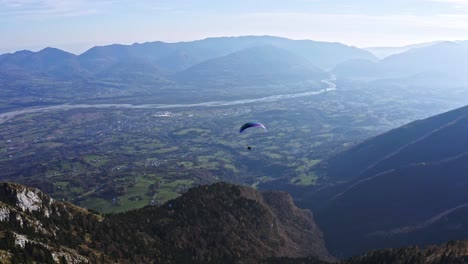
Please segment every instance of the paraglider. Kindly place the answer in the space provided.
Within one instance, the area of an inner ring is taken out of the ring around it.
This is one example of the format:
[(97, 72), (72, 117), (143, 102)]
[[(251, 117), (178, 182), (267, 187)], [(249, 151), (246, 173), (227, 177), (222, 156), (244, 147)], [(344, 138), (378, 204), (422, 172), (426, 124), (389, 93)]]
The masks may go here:
[(255, 122), (248, 122), (244, 124), (240, 127), (240, 129), (239, 133), (241, 133), (248, 128), (255, 127), (260, 127), (264, 129), (266, 133), (266, 128), (263, 124)]
[[(244, 124), (240, 127), (240, 129), (239, 133), (241, 133), (245, 130), (252, 127), (258, 127), (263, 128), (266, 133), (266, 128), (263, 124), (255, 122), (248, 122)], [(250, 151), (253, 148), (250, 146), (245, 147)]]

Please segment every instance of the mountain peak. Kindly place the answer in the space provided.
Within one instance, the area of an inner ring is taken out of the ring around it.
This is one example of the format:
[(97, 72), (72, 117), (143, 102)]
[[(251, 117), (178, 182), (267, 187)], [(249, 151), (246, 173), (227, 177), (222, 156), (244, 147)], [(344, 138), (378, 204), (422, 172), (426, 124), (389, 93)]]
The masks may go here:
[(22, 55), (30, 55), (34, 53), (33, 51), (27, 50), (21, 50), (17, 51), (11, 54)]
[(66, 58), (71, 58), (76, 57), (76, 55), (71, 53), (57, 48), (51, 47), (47, 47), (35, 53), (36, 56), (41, 55), (50, 56), (50, 59), (55, 58), (61, 57)]

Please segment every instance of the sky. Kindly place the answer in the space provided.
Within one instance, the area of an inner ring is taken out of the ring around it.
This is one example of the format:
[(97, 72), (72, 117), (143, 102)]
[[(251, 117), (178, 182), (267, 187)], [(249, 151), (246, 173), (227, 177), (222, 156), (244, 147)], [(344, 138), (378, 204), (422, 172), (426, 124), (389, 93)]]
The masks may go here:
[(271, 35), (297, 39), (337, 42), (359, 47), (392, 46), (400, 46), (417, 43), (441, 40), (468, 40), (468, 0), (234, 0), (0, 0), (0, 54), (25, 49), (36, 51), (46, 47), (56, 47), (77, 54), (81, 53), (93, 46), (117, 43), (130, 44), (137, 42), (160, 41), (173, 42), (197, 40), (209, 37), (255, 35)]

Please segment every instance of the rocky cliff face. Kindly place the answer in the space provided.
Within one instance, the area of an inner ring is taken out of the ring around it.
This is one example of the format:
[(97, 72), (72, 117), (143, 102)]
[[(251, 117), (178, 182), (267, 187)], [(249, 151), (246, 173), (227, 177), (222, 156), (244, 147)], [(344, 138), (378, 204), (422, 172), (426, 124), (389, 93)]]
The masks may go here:
[(297, 208), (288, 194), (280, 192), (259, 192), (251, 188), (222, 183), (190, 189), (186, 194), (159, 207), (148, 207), (124, 213), (103, 217), (68, 203), (56, 201), (38, 190), (13, 183), (0, 183), (0, 237), (4, 238), (0, 244), (0, 258), (13, 262), (22, 262), (30, 260), (48, 263), (67, 261), (67, 263), (138, 262), (157, 261), (161, 263), (175, 263), (183, 261), (196, 262), (213, 262), (222, 261), (226, 263), (244, 260), (257, 260), (275, 257), (302, 257), (313, 256), (327, 260), (332, 259), (325, 247), (321, 232), (316, 225), (311, 212)]
[[(46, 202), (50, 205), (54, 200), (42, 194), (39, 190), (35, 189), (28, 188), (24, 186), (18, 184), (12, 183), (0, 183), (0, 201), (9, 205), (17, 207), (23, 211), (27, 211), (32, 212), (41, 210), (43, 207), (43, 202)], [(45, 209), (49, 214), (48, 210), (50, 206), (44, 205)]]
[(0, 246), (0, 259), (12, 259), (20, 262), (26, 260), (17, 255), (31, 255), (29, 259), (35, 259), (39, 261), (52, 262), (58, 262), (65, 260), (69, 263), (78, 263), (89, 262), (88, 258), (77, 253), (77, 251), (57, 242), (73, 234), (66, 235), (65, 232), (70, 231), (63, 227), (67, 223), (71, 223), (74, 218), (84, 215), (88, 215), (93, 217), (97, 222), (100, 217), (89, 213), (84, 209), (80, 208), (68, 203), (58, 202), (43, 193), (37, 189), (27, 187), (13, 183), (0, 183), (0, 236), (4, 239)]

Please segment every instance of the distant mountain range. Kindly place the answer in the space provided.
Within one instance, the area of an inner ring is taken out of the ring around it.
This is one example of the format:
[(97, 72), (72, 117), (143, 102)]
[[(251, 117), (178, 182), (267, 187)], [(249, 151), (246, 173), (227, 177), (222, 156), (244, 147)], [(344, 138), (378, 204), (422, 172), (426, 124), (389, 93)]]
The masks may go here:
[(329, 248), (333, 252), (347, 256), (360, 253), (370, 249), (402, 246), (411, 244), (428, 245), (455, 239), (465, 239), (468, 235), (468, 194), (466, 190), (468, 179), (466, 175), (468, 168), (468, 107), (464, 107), (423, 120), (416, 121), (365, 141), (329, 159), (324, 163), (327, 179), (335, 184), (311, 194), (302, 205), (307, 204), (316, 211), (317, 220), (324, 231)]
[[(211, 38), (197, 41), (173, 43), (153, 42), (129, 45), (113, 45), (94, 47), (78, 56), (55, 48), (46, 48), (37, 52), (23, 51), (0, 55), (0, 84), (4, 93), (9, 96), (19, 99), (22, 105), (68, 103), (79, 98), (81, 103), (87, 100), (100, 100), (114, 97), (151, 96), (164, 100), (192, 103), (202, 101), (204, 97), (213, 100), (227, 100), (226, 95), (238, 99), (272, 95), (288, 92), (301, 92), (322, 87), (320, 81), (327, 78), (330, 73), (335, 75), (339, 80), (348, 79), (353, 81), (376, 82), (375, 85), (400, 85), (424, 87), (460, 86), (468, 83), (466, 61), (468, 61), (468, 44), (462, 41), (456, 42), (439, 42), (405, 47), (405, 52), (379, 60), (368, 51), (338, 43), (321, 42), (308, 40), (297, 40), (268, 36), (233, 37)], [(0, 104), (7, 108), (15, 108), (0, 99)], [(42, 91), (40, 97), (38, 91)]]
[[(179, 76), (184, 83), (187, 79), (206, 79), (208, 75), (198, 77), (194, 75), (218, 68), (220, 63), (231, 66), (232, 68), (219, 69), (234, 75), (242, 76), (245, 81), (249, 81), (248, 76), (243, 75), (250, 66), (250, 74), (253, 68), (257, 71), (267, 71), (260, 62), (269, 63), (273, 69), (288, 68), (290, 73), (307, 64), (315, 70), (331, 71), (339, 77), (345, 78), (369, 80), (395, 78), (406, 78), (419, 75), (439, 75), (445, 78), (455, 78), (464, 77), (468, 55), (468, 45), (465, 41), (451, 42), (431, 42), (395, 48), (370, 48), (366, 50), (348, 46), (338, 43), (321, 42), (308, 40), (292, 40), (284, 38), (268, 36), (247, 36), (243, 37), (231, 37), (211, 38), (195, 41), (174, 43), (156, 42), (128, 45), (111, 45), (94, 47), (78, 56), (55, 48), (46, 48), (38, 52), (24, 51), (0, 55), (0, 74), (16, 74), (20, 73), (24, 76), (39, 76), (60, 79), (80, 78), (96, 80), (125, 80), (129, 78), (148, 80), (144, 77), (150, 76), (149, 81), (165, 79), (177, 82)], [(394, 50), (393, 54), (380, 60), (368, 51), (376, 52), (387, 49)], [(302, 79), (312, 78), (309, 73), (298, 70), (296, 75)], [(120, 75), (121, 70), (125, 72), (124, 76)], [(271, 51), (275, 47), (278, 52)], [(269, 76), (277, 76), (272, 72)], [(268, 76), (263, 76), (267, 82)]]
[[(111, 100), (117, 98), (153, 97), (155, 101), (150, 102), (195, 103), (207, 101), (254, 98), (286, 93), (307, 91), (323, 88), (322, 80), (329, 77), (325, 70), (350, 59), (376, 59), (370, 52), (341, 44), (306, 40), (302, 41), (268, 36), (247, 36), (241, 37), (211, 38), (197, 41), (173, 43), (156, 42), (128, 45), (117, 44), (92, 48), (80, 55), (76, 55), (54, 48), (46, 48), (37, 52), (23, 51), (0, 55), (0, 83), (3, 93), (10, 98), (14, 98), (23, 106), (64, 103), (87, 103), (91, 100)], [(0, 108), (15, 108), (11, 100), (0, 99)]]
[(428, 42), (422, 43), (403, 46), (397, 47), (369, 47), (364, 49), (370, 52), (377, 57), (377, 58), (382, 59), (389, 56), (398, 54), (403, 53), (412, 49), (426, 47), (434, 45), (443, 42), (441, 41), (435, 41), (431, 42)]
[(344, 78), (364, 80), (389, 79), (396, 79), (420, 76), (425, 79), (428, 76), (437, 77), (442, 80), (455, 79), (462, 83), (466, 83), (468, 80), (466, 73), (468, 69), (468, 46), (462, 42), (458, 43), (452, 42), (442, 42), (433, 45), (411, 49), (403, 53), (390, 56), (379, 61), (359, 60), (350, 60), (336, 66), (332, 71), (340, 78)]
[[(293, 56), (299, 57), (320, 68), (328, 68), (350, 59), (374, 59), (375, 57), (367, 51), (337, 43), (330, 43), (305, 40), (301, 41), (269, 36), (247, 36), (249, 37), (211, 38), (198, 41), (173, 43), (153, 42), (129, 45), (114, 45), (95, 47), (78, 56), (67, 52), (52, 48), (47, 48), (37, 52), (21, 51), (10, 54), (4, 54), (0, 56), (0, 71), (23, 71), (47, 75), (51, 77), (67, 77), (80, 75), (89, 78), (110, 69), (117, 64), (140, 61), (153, 65), (169, 76), (174, 73), (183, 71), (202, 62), (206, 65), (210, 60), (226, 56), (230, 54), (255, 47), (270, 46), (286, 50)], [(264, 54), (275, 58), (275, 54), (268, 53)], [(127, 72), (132, 74), (132, 68), (128, 67)], [(280, 63), (283, 61), (277, 58), (276, 63)], [(224, 59), (234, 58), (229, 56)], [(253, 61), (255, 58), (248, 58)]]

